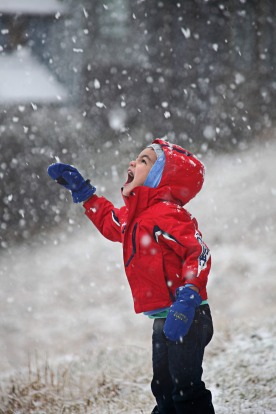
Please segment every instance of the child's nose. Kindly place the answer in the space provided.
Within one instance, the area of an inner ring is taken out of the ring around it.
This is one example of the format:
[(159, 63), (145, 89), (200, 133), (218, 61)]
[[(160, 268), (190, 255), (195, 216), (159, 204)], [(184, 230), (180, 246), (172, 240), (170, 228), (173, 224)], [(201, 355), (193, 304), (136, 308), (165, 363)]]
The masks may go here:
[(130, 160), (129, 166), (134, 167), (135, 167), (136, 162), (134, 161), (136, 160), (132, 160), (131, 162)]

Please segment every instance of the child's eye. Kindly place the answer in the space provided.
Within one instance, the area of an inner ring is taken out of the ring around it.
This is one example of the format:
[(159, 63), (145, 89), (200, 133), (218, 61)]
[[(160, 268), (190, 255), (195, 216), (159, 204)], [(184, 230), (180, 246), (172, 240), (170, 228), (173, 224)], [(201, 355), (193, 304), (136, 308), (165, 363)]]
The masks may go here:
[(144, 159), (143, 158), (141, 162), (147, 164), (146, 160)]

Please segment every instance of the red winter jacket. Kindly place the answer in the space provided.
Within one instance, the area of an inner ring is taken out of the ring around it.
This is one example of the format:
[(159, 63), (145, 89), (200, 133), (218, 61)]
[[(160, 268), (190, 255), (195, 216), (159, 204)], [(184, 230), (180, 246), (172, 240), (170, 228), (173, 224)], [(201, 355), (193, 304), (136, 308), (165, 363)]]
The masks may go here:
[(166, 161), (161, 181), (157, 188), (151, 188), (143, 186), (136, 187), (132, 194), (128, 197), (124, 197), (125, 205), (121, 208), (115, 208), (113, 204), (105, 198), (94, 195), (84, 203), (85, 213), (103, 235), (109, 240), (123, 243), (123, 255), (125, 270), (132, 293), (136, 313), (149, 311), (170, 306), (174, 300), (175, 290), (184, 284), (191, 283), (198, 287), (202, 300), (207, 300), (206, 284), (211, 264), (211, 259), (209, 249), (203, 241), (196, 220), (182, 207), (199, 192), (203, 184), (204, 178), (204, 168), (200, 161), (191, 154), (179, 146), (158, 139), (153, 142), (160, 144), (164, 150)]

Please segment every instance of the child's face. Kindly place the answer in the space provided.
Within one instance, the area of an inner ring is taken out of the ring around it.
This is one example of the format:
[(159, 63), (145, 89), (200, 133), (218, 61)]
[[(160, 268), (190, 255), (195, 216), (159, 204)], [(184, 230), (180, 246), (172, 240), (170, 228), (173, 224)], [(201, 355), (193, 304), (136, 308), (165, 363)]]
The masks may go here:
[(143, 185), (145, 181), (150, 170), (154, 164), (157, 159), (157, 156), (152, 148), (146, 148), (138, 155), (137, 159), (129, 163), (128, 173), (128, 177), (126, 182), (123, 188), (123, 195), (128, 196), (135, 187)]

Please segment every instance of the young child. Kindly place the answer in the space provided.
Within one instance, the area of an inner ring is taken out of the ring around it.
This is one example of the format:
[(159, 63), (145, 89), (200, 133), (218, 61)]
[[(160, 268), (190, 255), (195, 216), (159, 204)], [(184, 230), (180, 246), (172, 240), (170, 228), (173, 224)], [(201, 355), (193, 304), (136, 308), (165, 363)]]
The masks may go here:
[(204, 179), (204, 166), (194, 155), (179, 146), (157, 138), (138, 155), (137, 159), (128, 163), (127, 180), (122, 189), (125, 206), (116, 209), (113, 204), (104, 197), (98, 197), (95, 193), (96, 189), (80, 175), (77, 169), (69, 165), (59, 163), (51, 165), (48, 170), (50, 177), (71, 191), (74, 203), (84, 202), (85, 213), (101, 233), (109, 240), (122, 243), (125, 270), (133, 296), (135, 312), (144, 314), (153, 319), (152, 353), (153, 373), (151, 388), (157, 404), (151, 414), (214, 414), (211, 392), (207, 390), (201, 378), (204, 349), (211, 339), (213, 334), (212, 320), (207, 299), (206, 284), (211, 265), (211, 259), (209, 249), (203, 241), (196, 219), (192, 217), (184, 207), (201, 189)]

